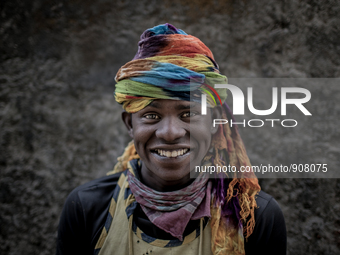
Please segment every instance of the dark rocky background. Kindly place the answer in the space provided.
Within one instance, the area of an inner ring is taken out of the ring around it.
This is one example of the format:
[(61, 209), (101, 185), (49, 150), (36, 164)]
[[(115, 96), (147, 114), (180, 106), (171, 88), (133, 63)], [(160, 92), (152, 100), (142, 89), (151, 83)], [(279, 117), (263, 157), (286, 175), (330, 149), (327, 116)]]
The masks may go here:
[[(188, 1), (154, 1), (71, 0), (67, 1), (37, 0), (28, 1), (2, 0), (0, 4), (0, 213), (0, 255), (33, 254), (53, 254), (59, 217), (65, 198), (72, 189), (80, 184), (103, 175), (112, 168), (129, 139), (120, 121), (121, 108), (113, 100), (114, 76), (119, 67), (131, 59), (136, 52), (139, 36), (146, 28), (168, 22), (198, 37), (211, 48), (223, 73), (231, 77), (250, 77), (332, 78), (340, 76), (340, 3), (334, 0), (241, 1)], [(288, 234), (288, 254), (340, 254), (340, 179), (260, 179), (263, 189), (274, 196), (280, 204), (286, 219)], [(287, 157), (282, 156), (282, 151), (290, 151), (289, 143), (285, 143), (284, 132), (266, 133), (260, 141), (257, 133), (241, 131), (252, 162), (265, 162), (269, 156), (284, 164)], [(331, 151), (317, 160), (338, 165), (340, 156), (338, 126), (337, 119), (326, 124), (333, 130), (330, 136), (320, 135), (318, 139), (321, 150)], [(302, 152), (314, 150), (300, 142), (298, 159), (308, 163), (309, 157), (324, 155), (318, 150), (308, 154)], [(329, 104), (334, 108), (338, 103), (330, 91)], [(275, 148), (268, 151), (268, 144), (275, 144)], [(289, 139), (300, 141), (296, 136)], [(285, 148), (280, 149), (281, 140)]]

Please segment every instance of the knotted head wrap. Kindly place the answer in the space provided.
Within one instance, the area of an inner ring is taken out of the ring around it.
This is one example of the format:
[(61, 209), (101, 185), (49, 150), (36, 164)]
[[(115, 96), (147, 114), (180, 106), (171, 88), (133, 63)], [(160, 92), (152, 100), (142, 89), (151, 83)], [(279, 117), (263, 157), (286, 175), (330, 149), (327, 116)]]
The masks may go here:
[[(227, 78), (220, 74), (218, 66), (214, 59), (213, 55), (207, 46), (197, 38), (186, 33), (170, 24), (164, 24), (146, 30), (141, 36), (138, 46), (138, 51), (133, 60), (121, 67), (116, 76), (115, 100), (128, 112), (133, 113), (139, 111), (156, 99), (166, 99), (195, 101), (199, 102), (202, 93), (207, 94), (207, 101), (210, 106), (222, 105), (222, 118), (230, 120), (234, 118), (225, 102), (227, 94), (225, 89), (213, 89), (214, 84), (227, 84)], [(212, 235), (211, 244), (213, 254), (245, 254), (244, 247), (244, 238), (250, 237), (255, 225), (254, 211), (256, 207), (255, 195), (261, 190), (257, 179), (253, 172), (244, 173), (237, 171), (231, 176), (224, 176), (218, 175), (212, 180), (211, 221)], [(234, 166), (238, 170), (243, 166), (251, 166), (236, 126), (220, 125), (218, 130), (213, 136), (210, 151), (203, 160), (202, 165)], [(132, 141), (126, 148), (122, 156), (118, 158), (118, 162), (112, 173), (124, 171), (127, 167), (127, 162), (139, 157)]]
[[(195, 93), (190, 92), (201, 90), (214, 94), (214, 97), (208, 97), (208, 104), (213, 105), (215, 97), (219, 97), (220, 103), (226, 99), (226, 90), (215, 91), (212, 86), (217, 83), (227, 83), (227, 78), (219, 73), (218, 66), (214, 59), (213, 55), (207, 46), (196, 37), (189, 35), (169, 24), (164, 24), (147, 30), (141, 35), (141, 39), (139, 43), (138, 51), (133, 60), (129, 62), (120, 68), (116, 76), (116, 81), (115, 98), (117, 102), (122, 104), (125, 110), (132, 113), (141, 110), (155, 99), (194, 100), (199, 101), (199, 97), (194, 98)], [(199, 92), (196, 96), (200, 96)]]

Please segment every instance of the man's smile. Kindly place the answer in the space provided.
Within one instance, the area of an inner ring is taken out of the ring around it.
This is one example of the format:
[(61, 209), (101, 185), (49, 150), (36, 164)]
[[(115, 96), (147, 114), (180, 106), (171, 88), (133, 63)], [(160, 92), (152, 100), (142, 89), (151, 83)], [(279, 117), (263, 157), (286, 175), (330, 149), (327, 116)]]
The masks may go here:
[(191, 183), (190, 174), (194, 167), (200, 165), (202, 160), (209, 150), (211, 143), (212, 131), (211, 127), (212, 119), (212, 111), (208, 111), (207, 115), (200, 114), (201, 108), (200, 104), (182, 100), (159, 99), (154, 101), (141, 110), (133, 114), (123, 113), (123, 118), (132, 138), (134, 139), (135, 148), (142, 161), (141, 176), (145, 184), (159, 191), (166, 191), (178, 189)]
[(169, 150), (161, 149), (157, 149), (150, 151), (157, 154), (160, 156), (169, 158), (173, 158), (177, 157), (182, 156), (188, 153), (189, 149), (187, 148), (182, 148), (184, 149)]

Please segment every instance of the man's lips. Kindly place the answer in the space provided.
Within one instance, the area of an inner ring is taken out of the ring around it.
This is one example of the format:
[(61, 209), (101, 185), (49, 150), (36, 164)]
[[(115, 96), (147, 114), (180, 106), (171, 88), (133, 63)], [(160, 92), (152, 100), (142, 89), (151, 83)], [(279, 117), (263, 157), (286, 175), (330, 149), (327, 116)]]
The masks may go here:
[(177, 146), (162, 146), (156, 147), (151, 149), (151, 152), (156, 154), (162, 157), (169, 158), (174, 158), (182, 156), (188, 154), (190, 150), (190, 147), (188, 146), (182, 145), (184, 146), (175, 145)]
[(184, 154), (188, 153), (189, 149), (186, 148), (184, 149), (169, 150), (159, 149), (153, 150), (152, 152), (156, 153), (161, 156), (169, 158), (174, 158), (176, 157), (186, 155)]

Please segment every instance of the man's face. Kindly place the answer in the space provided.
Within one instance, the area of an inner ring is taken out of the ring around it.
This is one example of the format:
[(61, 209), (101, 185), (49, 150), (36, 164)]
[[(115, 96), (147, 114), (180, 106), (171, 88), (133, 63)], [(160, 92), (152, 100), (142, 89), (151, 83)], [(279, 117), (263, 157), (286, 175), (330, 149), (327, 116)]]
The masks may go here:
[(131, 136), (134, 140), (135, 147), (142, 161), (142, 181), (147, 185), (157, 190), (164, 191), (175, 190), (186, 186), (190, 181), (190, 172), (195, 166), (199, 166), (210, 147), (212, 134), (217, 130), (212, 128), (212, 116), (210, 111), (205, 115), (201, 115), (201, 108), (200, 104), (186, 101), (172, 100), (162, 100), (156, 100), (139, 112), (131, 114), (124, 113), (123, 118)]

